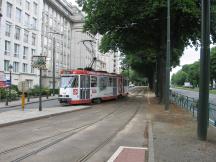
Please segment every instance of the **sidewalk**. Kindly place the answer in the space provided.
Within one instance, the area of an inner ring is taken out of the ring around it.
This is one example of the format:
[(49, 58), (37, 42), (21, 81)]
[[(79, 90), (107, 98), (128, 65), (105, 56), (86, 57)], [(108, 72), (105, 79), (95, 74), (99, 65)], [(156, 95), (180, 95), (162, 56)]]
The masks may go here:
[[(22, 105), (21, 104), (21, 98), (20, 100), (8, 102), (8, 106), (5, 105), (5, 102), (0, 102), (0, 108), (14, 107)], [(49, 96), (48, 100), (46, 97), (42, 97), (42, 101), (45, 101), (54, 100), (58, 98), (57, 94), (56, 96)], [(28, 101), (27, 103), (27, 97), (25, 103), (26, 104), (30, 104), (39, 102), (39, 98), (31, 98), (29, 103)]]
[(193, 118), (191, 113), (186, 111), (186, 110), (181, 108), (174, 105), (170, 105), (170, 111), (168, 112), (164, 111), (164, 106), (159, 104), (153, 94), (149, 94), (148, 101), (149, 99), (148, 108), (148, 113), (147, 115), (148, 119), (152, 121), (153, 129), (153, 138), (154, 154), (155, 162), (212, 162), (216, 162), (216, 128), (212, 126), (209, 126), (208, 131), (208, 136), (207, 141), (202, 141), (198, 140), (197, 135), (197, 122), (196, 118)]
[(5, 112), (0, 113), (0, 127), (11, 125), (24, 122), (36, 120), (49, 117), (63, 114), (68, 113), (75, 111), (78, 111), (84, 109), (90, 108), (90, 106), (67, 106), (63, 107), (55, 107), (51, 109), (49, 108), (43, 108), (42, 112), (37, 109), (30, 109), (22, 111), (23, 110), (13, 110)]

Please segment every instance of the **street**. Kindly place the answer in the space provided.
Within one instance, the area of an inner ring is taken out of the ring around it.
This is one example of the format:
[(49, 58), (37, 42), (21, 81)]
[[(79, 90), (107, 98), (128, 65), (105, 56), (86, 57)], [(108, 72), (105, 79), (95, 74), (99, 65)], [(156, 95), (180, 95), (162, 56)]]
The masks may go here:
[[(173, 92), (174, 91), (178, 93), (189, 97), (194, 98), (197, 100), (199, 97), (199, 92), (187, 90), (179, 89), (171, 88)], [(212, 94), (209, 94), (209, 102), (213, 104), (216, 104), (216, 95)]]
[[(50, 108), (55, 107), (60, 105), (58, 101), (58, 99), (54, 99), (56, 100), (48, 100), (42, 101), (42, 107)], [(0, 106), (0, 113), (3, 112), (14, 110), (19, 109), (21, 110), (22, 109), (21, 104), (20, 106), (10, 107), (5, 107), (1, 108)], [(27, 104), (25, 105), (25, 109), (36, 109), (34, 108), (38, 109), (39, 103), (38, 101), (37, 103), (33, 103)]]
[[(98, 162), (107, 161), (112, 154), (116, 151), (119, 146), (125, 146), (142, 147), (147, 146), (147, 136), (145, 136), (145, 131), (147, 131), (146, 111), (145, 106), (144, 89), (134, 89), (132, 95), (129, 97), (122, 98), (118, 100), (111, 101), (96, 105), (92, 105), (92, 108), (62, 115), (39, 120), (6, 127), (0, 128), (1, 133), (0, 136), (0, 161), (6, 162), (7, 161), (50, 161), (54, 162), (65, 161), (83, 161)], [(51, 101), (46, 104), (56, 104), (56, 101)]]

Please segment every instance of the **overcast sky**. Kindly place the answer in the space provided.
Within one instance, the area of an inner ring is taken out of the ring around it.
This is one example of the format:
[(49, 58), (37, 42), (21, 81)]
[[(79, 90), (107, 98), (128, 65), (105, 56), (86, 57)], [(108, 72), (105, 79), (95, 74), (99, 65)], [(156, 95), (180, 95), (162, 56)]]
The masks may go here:
[[(183, 55), (180, 60), (180, 66), (177, 67), (172, 70), (171, 75), (181, 69), (181, 66), (186, 64), (190, 64), (198, 60), (199, 60), (200, 56), (200, 50), (197, 50), (196, 52), (195, 48), (187, 47), (189, 48), (186, 48)], [(66, 0), (70, 2), (71, 2), (75, 5), (77, 5), (75, 1), (76, 0)]]

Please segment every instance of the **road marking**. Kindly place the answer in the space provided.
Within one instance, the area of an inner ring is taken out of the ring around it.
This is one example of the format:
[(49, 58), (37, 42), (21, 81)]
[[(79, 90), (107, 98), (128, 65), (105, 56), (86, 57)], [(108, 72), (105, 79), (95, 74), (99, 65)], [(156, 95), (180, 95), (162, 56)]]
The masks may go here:
[(111, 157), (107, 162), (115, 162), (115, 161), (120, 154), (121, 154), (124, 149), (130, 149), (135, 151), (136, 150), (148, 150), (148, 148), (144, 147), (134, 147), (120, 146), (117, 150)]

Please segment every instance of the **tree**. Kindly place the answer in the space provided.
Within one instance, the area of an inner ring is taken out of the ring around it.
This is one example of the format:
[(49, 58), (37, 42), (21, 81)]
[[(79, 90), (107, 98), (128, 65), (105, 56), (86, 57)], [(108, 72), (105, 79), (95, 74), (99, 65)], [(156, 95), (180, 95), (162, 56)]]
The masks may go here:
[[(101, 50), (104, 52), (111, 50), (119, 50), (123, 53), (131, 58), (130, 63), (131, 67), (136, 71), (140, 71), (144, 75), (148, 76), (149, 80), (153, 80), (154, 72), (158, 72), (157, 77), (159, 89), (160, 99), (163, 99), (164, 82), (166, 41), (166, 0), (132, 0), (77, 0), (83, 6), (83, 10), (86, 14), (85, 21), (85, 30), (94, 34), (99, 33), (104, 36), (101, 43)], [(200, 20), (201, 6), (200, 1), (194, 0), (171, 0), (171, 55), (172, 59), (171, 64), (173, 66), (177, 65), (185, 47), (189, 45), (193, 45), (198, 46), (200, 38)], [(213, 41), (215, 39), (215, 32), (213, 26), (211, 29)], [(215, 24), (215, 19), (212, 19), (212, 24)]]
[(210, 77), (211, 85), (213, 85), (213, 80), (216, 80), (216, 47), (215, 47), (211, 49), (210, 60)]
[(185, 72), (181, 70), (179, 71), (175, 74), (173, 75), (171, 81), (173, 85), (183, 86), (185, 82), (186, 82), (188, 78), (188, 74)]
[(193, 64), (185, 65), (182, 67), (182, 71), (183, 71), (188, 74), (188, 78), (187, 81), (188, 81), (195, 87), (197, 87), (199, 83), (200, 69), (200, 62), (198, 61), (194, 62)]

